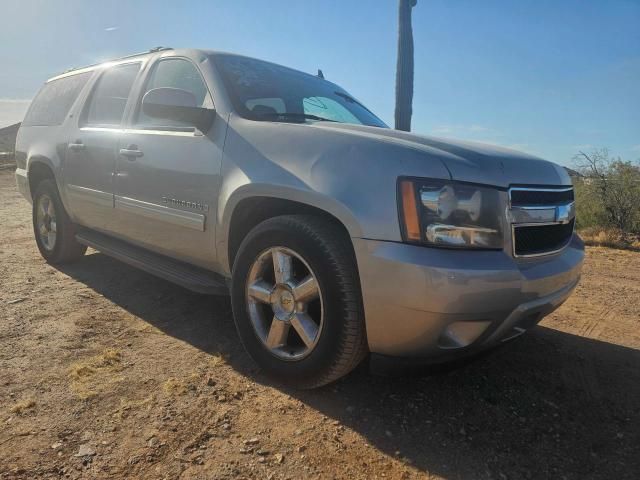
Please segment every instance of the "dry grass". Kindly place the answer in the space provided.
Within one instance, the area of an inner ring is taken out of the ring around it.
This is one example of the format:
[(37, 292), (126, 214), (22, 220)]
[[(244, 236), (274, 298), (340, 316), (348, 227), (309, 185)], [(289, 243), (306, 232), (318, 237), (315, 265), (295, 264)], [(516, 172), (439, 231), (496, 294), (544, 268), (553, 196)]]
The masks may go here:
[(190, 390), (195, 390), (196, 386), (199, 381), (199, 376), (194, 373), (185, 378), (179, 378), (171, 377), (166, 380), (163, 385), (163, 388), (166, 394), (171, 395), (182, 395), (186, 394)]
[(226, 364), (228, 359), (227, 356), (221, 353), (219, 353), (211, 356), (209, 363), (210, 367), (215, 368), (220, 366)]
[(70, 370), (70, 375), (77, 380), (83, 379), (94, 375), (100, 371), (106, 369), (110, 369), (112, 370), (120, 366), (121, 358), (120, 352), (114, 349), (107, 349), (101, 354), (73, 364)]
[(75, 363), (71, 367), (69, 371), (69, 375), (72, 381), (71, 385), (72, 389), (80, 398), (86, 399), (94, 396), (106, 386), (122, 379), (114, 374), (120, 372), (123, 368), (121, 364), (121, 353), (115, 349), (106, 349), (103, 353)]
[(170, 395), (184, 395), (187, 391), (187, 383), (183, 380), (172, 377), (167, 379), (163, 385), (163, 388), (166, 393)]
[(578, 232), (586, 245), (597, 246), (629, 250), (636, 251), (640, 251), (640, 236), (623, 232), (615, 229), (607, 229), (599, 227), (590, 227), (582, 229)]
[(112, 418), (125, 419), (130, 415), (132, 411), (139, 410), (144, 410), (148, 411), (152, 409), (155, 401), (155, 395), (150, 395), (144, 398), (136, 400), (126, 399), (120, 399), (120, 406), (112, 414)]
[(28, 410), (35, 408), (36, 404), (35, 399), (27, 399), (13, 405), (10, 410), (12, 413), (20, 415)]

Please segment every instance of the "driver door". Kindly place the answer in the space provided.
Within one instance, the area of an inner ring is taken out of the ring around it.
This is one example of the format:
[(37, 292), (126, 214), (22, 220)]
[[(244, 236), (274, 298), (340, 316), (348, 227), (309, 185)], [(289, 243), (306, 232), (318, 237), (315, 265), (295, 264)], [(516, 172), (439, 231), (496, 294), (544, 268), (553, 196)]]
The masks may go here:
[(217, 117), (206, 135), (185, 122), (155, 118), (145, 115), (141, 107), (142, 98), (148, 91), (159, 88), (181, 89), (194, 95), (199, 107), (214, 108), (211, 95), (197, 66), (189, 59), (181, 57), (163, 57), (153, 65), (141, 91), (128, 126), (122, 133), (119, 140), (114, 200), (118, 235), (126, 240), (162, 254), (205, 267), (213, 267), (216, 262), (215, 247), (216, 209), (220, 178), (223, 142), (226, 125), (222, 118)]

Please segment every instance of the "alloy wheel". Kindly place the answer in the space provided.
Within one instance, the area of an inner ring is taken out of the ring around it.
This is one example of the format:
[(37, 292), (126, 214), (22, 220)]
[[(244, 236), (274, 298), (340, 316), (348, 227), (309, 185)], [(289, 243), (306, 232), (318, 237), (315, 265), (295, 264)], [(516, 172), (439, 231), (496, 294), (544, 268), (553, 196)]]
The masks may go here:
[(316, 276), (306, 261), (294, 251), (285, 247), (272, 247), (261, 253), (253, 263), (249, 271), (246, 287), (247, 308), (251, 322), (256, 334), (270, 353), (283, 360), (292, 361), (300, 360), (310, 354), (318, 343), (323, 325), (323, 316), (322, 297), (319, 283)]
[(36, 222), (37, 234), (38, 234), (42, 244), (47, 251), (53, 251), (55, 247), (57, 236), (57, 218), (54, 204), (51, 198), (48, 195), (44, 194), (39, 197), (36, 208)]

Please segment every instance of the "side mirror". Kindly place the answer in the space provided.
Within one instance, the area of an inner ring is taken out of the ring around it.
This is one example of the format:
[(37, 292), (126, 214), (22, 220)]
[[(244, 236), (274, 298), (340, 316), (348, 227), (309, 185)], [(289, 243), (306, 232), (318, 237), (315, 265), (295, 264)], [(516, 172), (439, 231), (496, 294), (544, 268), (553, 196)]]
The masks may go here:
[(185, 90), (174, 88), (156, 88), (147, 92), (142, 99), (142, 110), (147, 116), (177, 121), (198, 128), (201, 132), (206, 133), (211, 127), (215, 118), (215, 110), (199, 107), (197, 106), (195, 96), (190, 92)]

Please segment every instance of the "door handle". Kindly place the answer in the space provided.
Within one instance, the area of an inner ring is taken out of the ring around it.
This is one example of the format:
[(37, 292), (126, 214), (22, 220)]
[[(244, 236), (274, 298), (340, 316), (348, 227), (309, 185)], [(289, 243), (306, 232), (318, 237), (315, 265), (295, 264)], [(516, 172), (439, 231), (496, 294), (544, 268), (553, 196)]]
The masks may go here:
[(132, 161), (136, 158), (142, 157), (144, 155), (142, 151), (138, 149), (137, 145), (130, 145), (126, 148), (124, 148), (119, 150), (119, 154), (127, 158)]
[(68, 148), (73, 151), (77, 151), (82, 150), (86, 147), (85, 146), (81, 141), (82, 140), (76, 140), (75, 142), (71, 143), (68, 144)]

